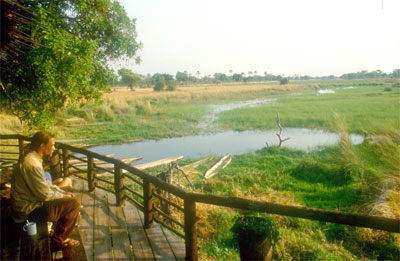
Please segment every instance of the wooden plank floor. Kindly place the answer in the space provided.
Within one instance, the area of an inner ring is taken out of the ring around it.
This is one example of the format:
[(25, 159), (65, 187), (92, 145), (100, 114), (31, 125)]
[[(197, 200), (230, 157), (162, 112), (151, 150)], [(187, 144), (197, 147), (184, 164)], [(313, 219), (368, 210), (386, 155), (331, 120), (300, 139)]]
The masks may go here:
[(83, 207), (81, 213), (78, 223), (79, 230), (82, 241), (88, 260), (97, 260), (101, 259), (114, 260), (154, 260), (158, 259), (169, 260), (185, 260), (185, 249), (184, 242), (176, 237), (166, 229), (155, 223), (153, 228), (147, 229), (143, 229), (143, 213), (127, 201), (123, 207), (116, 206), (114, 195), (97, 188), (93, 192), (89, 193), (87, 188), (87, 184), (76, 178), (73, 181), (74, 192), (80, 200)]

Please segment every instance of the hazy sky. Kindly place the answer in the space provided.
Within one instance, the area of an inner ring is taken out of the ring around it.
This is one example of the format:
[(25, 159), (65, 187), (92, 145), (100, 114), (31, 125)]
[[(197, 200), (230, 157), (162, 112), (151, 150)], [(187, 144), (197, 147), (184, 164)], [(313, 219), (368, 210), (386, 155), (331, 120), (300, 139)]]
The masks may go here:
[(333, 75), (339, 76), (344, 73), (380, 69), (387, 74), (400, 67), (400, 0), (183, 0), (119, 0), (127, 12), (129, 17), (137, 19), (138, 39), (144, 44), (139, 53), (142, 59), (141, 65), (135, 65), (133, 61), (121, 64), (118, 68), (125, 67), (141, 74), (167, 73), (175, 75), (177, 71), (186, 71), (194, 75), (199, 71), (203, 76), (219, 72), (229, 74), (230, 69), (235, 73), (257, 71), (260, 76), (266, 71), (273, 74), (290, 76), (295, 74), (316, 76)]

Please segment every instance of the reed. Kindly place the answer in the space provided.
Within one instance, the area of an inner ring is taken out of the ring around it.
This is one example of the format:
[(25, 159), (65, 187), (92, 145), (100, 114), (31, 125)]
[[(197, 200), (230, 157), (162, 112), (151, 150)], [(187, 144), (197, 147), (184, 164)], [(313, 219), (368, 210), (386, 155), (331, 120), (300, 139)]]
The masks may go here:
[(109, 104), (104, 104), (100, 106), (98, 110), (98, 118), (102, 119), (104, 121), (113, 121), (115, 118), (115, 112), (114, 112)]
[(371, 214), (381, 215), (383, 216), (395, 218), (400, 218), (400, 156), (400, 132), (398, 129), (388, 128), (387, 132), (383, 134), (370, 134), (369, 144), (374, 150), (379, 160), (381, 173), (378, 177), (379, 183), (379, 197), (370, 204)]
[(0, 133), (3, 134), (7, 134), (24, 133), (25, 129), (25, 127), (23, 125), (16, 116), (11, 115), (4, 112), (0, 112)]
[(340, 140), (338, 145), (338, 149), (335, 156), (338, 164), (340, 166), (344, 169), (346, 174), (352, 176), (352, 178), (359, 179), (360, 181), (364, 181), (364, 170), (362, 165), (355, 151), (353, 146), (350, 141), (349, 134), (345, 121), (338, 113), (334, 113), (334, 117), (336, 125), (336, 132), (340, 135)]

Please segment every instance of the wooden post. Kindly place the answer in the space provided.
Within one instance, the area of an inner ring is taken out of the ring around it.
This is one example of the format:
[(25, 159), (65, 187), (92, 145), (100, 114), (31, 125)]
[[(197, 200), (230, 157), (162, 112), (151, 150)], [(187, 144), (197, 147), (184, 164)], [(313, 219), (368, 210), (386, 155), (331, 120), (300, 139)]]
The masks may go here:
[[(173, 171), (175, 167), (175, 166), (174, 162), (172, 162), (168, 171), (166, 179), (167, 183), (171, 184), (172, 186), (173, 182)], [(170, 215), (170, 208), (168, 203), (166, 201), (163, 209), (166, 214)], [(167, 190), (165, 194), (167, 200), (171, 199), (170, 198), (170, 194)]]
[(197, 242), (196, 219), (196, 202), (193, 200), (189, 198), (185, 198), (184, 201), (184, 222), (185, 240), (186, 260), (196, 260), (198, 259), (197, 250)]
[(144, 205), (144, 227), (145, 229), (153, 227), (153, 222), (152, 203), (152, 183), (148, 182), (149, 181), (144, 180), (143, 185)]
[(123, 179), (124, 177), (122, 173), (122, 169), (119, 166), (115, 165), (114, 166), (114, 170), (115, 174), (114, 179), (114, 184), (115, 190), (116, 202), (118, 206), (122, 206), (124, 203)]
[(88, 155), (87, 162), (87, 171), (88, 187), (89, 191), (93, 191), (95, 187), (94, 180), (94, 170), (93, 172), (94, 166), (94, 161), (93, 157), (89, 156)]
[(63, 176), (61, 164), (59, 149), (57, 148), (55, 152), (53, 154), (50, 159), (50, 170), (53, 181), (54, 180)]
[(65, 149), (62, 149), (63, 153), (63, 165), (64, 177), (68, 177), (69, 175), (69, 150)]
[(24, 143), (23, 139), (19, 137), (18, 139), (19, 151), (20, 158), (22, 158), (24, 154)]

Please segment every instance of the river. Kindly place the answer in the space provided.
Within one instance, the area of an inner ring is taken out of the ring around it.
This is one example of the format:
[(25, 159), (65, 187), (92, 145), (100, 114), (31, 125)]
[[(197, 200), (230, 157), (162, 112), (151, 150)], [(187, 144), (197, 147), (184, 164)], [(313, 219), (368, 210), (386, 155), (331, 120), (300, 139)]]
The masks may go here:
[[(169, 138), (158, 140), (146, 140), (138, 142), (115, 145), (108, 145), (93, 147), (89, 150), (103, 154), (115, 154), (114, 158), (121, 158), (141, 156), (144, 159), (134, 164), (141, 164), (169, 157), (182, 156), (186, 158), (199, 158), (212, 155), (215, 156), (221, 156), (230, 153), (234, 155), (252, 152), (254, 152), (266, 146), (273, 146), (279, 144), (279, 140), (276, 134), (279, 130), (257, 131), (250, 130), (248, 131), (230, 131), (201, 135)], [(320, 130), (301, 128), (283, 128), (282, 139), (287, 138), (291, 138), (282, 144), (282, 146), (298, 149), (305, 151), (312, 151), (323, 147), (337, 144), (340, 139), (338, 134)], [(201, 129), (208, 129), (212, 127), (215, 120), (221, 112), (238, 108), (251, 107), (276, 103), (278, 99), (255, 99), (251, 100), (218, 105), (213, 104), (209, 106), (209, 112), (202, 122), (197, 127)], [(350, 138), (352, 144), (356, 145), (363, 142), (363, 136), (351, 133)]]

